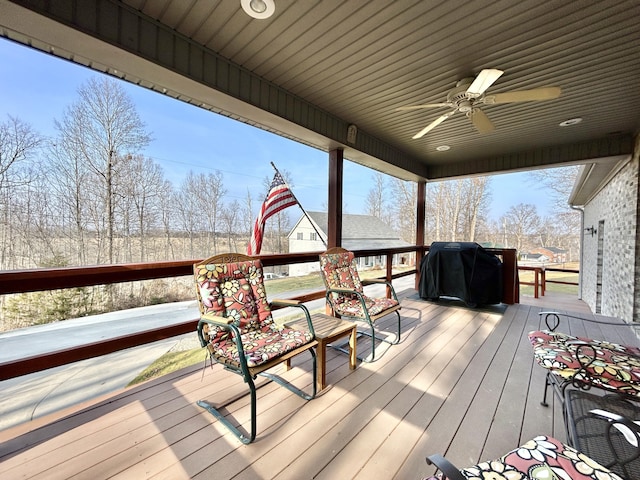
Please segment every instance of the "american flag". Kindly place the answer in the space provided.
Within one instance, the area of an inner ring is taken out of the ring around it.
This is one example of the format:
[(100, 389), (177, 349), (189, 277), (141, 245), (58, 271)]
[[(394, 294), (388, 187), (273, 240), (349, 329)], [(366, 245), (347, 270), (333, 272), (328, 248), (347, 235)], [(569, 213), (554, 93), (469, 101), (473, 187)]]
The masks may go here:
[(251, 238), (247, 248), (247, 255), (256, 255), (260, 254), (263, 237), (263, 233), (266, 220), (282, 210), (298, 203), (296, 199), (279, 172), (276, 172), (260, 211), (255, 223)]

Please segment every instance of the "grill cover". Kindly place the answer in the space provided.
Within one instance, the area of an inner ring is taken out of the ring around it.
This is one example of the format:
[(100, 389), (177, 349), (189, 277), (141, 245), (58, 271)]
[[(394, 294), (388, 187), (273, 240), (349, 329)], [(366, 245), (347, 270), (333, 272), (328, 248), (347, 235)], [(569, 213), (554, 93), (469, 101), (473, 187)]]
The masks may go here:
[(420, 297), (429, 300), (436, 300), (441, 296), (455, 297), (464, 301), (467, 306), (474, 307), (485, 304), (496, 304), (502, 302), (502, 263), (497, 256), (488, 252), (479, 244), (471, 242), (435, 242), (431, 244), (428, 254), (423, 259), (420, 266), (421, 276), (419, 284), (419, 291)]

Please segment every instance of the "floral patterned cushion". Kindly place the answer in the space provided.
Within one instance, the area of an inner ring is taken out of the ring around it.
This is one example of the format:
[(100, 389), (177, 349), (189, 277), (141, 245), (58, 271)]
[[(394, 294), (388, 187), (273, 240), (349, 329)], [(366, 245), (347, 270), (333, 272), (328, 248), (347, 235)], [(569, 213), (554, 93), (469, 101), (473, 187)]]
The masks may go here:
[(482, 463), (471, 467), (460, 470), (465, 478), (471, 480), (595, 480), (623, 480), (623, 479), (583, 454), (551, 437), (545, 436), (538, 436), (516, 449), (496, 460)]
[[(320, 255), (320, 264), (323, 280), (327, 289), (341, 288), (352, 289), (362, 294), (363, 288), (357, 269), (356, 261), (353, 252), (340, 252), (338, 253), (324, 254)], [(364, 317), (365, 315), (362, 304), (357, 295), (332, 293), (334, 308), (339, 315), (358, 317)], [(368, 313), (373, 316), (397, 305), (398, 300), (385, 298), (371, 298), (363, 294), (364, 299)]]
[[(362, 302), (357, 298), (355, 299), (345, 299), (341, 302), (336, 302), (335, 307), (336, 314), (337, 313), (344, 316), (364, 317), (365, 313), (362, 307)], [(397, 300), (385, 298), (373, 298), (363, 295), (367, 310), (370, 316), (374, 316), (399, 304)]]
[[(320, 267), (323, 280), (327, 289), (342, 288), (353, 289), (361, 293), (363, 292), (363, 287), (357, 269), (356, 261), (353, 252), (338, 252), (340, 253), (324, 254), (320, 254)], [(333, 298), (342, 297), (346, 295), (339, 296), (336, 294)], [(350, 299), (353, 296), (346, 296)]]
[[(569, 380), (577, 374), (579, 379), (596, 387), (640, 397), (640, 349), (608, 342), (579, 337), (557, 332), (543, 330), (529, 333), (529, 339), (533, 346), (535, 359), (541, 366), (562, 377)], [(581, 358), (577, 358), (577, 350), (579, 346), (586, 343), (592, 348), (581, 348)], [(595, 361), (591, 362), (594, 350), (596, 356)], [(579, 372), (580, 368), (584, 368), (584, 372)]]
[[(264, 285), (262, 263), (258, 260), (253, 260), (224, 264), (203, 264), (194, 266), (194, 272), (201, 315), (209, 314), (226, 318), (232, 318), (239, 329), (248, 366), (257, 366), (313, 340), (313, 336), (309, 332), (284, 328), (280, 328), (273, 320)], [(214, 358), (224, 364), (239, 366), (239, 356), (237, 346), (228, 329), (210, 325), (203, 330), (209, 342), (208, 348)]]

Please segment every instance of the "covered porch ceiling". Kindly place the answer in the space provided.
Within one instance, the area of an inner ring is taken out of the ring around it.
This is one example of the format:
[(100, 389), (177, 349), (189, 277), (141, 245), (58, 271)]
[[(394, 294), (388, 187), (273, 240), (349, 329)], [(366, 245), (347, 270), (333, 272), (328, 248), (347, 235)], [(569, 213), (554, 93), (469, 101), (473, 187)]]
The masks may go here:
[[(406, 180), (426, 181), (573, 164), (616, 161), (633, 154), (634, 138), (640, 130), (640, 31), (637, 26), (640, 4), (637, 0), (581, 1), (483, 1), (369, 0), (275, 0), (275, 15), (265, 20), (252, 19), (242, 9), (239, 0), (57, 0), (53, 3), (34, 0), (0, 0), (0, 35), (190, 103), (327, 151), (342, 148), (345, 158)], [(411, 137), (452, 108), (442, 107), (396, 112), (396, 107), (444, 102), (457, 81), (493, 67), (505, 72), (486, 92), (490, 95), (557, 85), (563, 92), (554, 100), (482, 105), (482, 110), (496, 127), (491, 133), (479, 133), (464, 113), (458, 112), (419, 139)], [(562, 128), (560, 123), (581, 117), (582, 122)], [(351, 125), (358, 129), (354, 139), (347, 136)], [(442, 144), (451, 147), (446, 151), (437, 151)]]

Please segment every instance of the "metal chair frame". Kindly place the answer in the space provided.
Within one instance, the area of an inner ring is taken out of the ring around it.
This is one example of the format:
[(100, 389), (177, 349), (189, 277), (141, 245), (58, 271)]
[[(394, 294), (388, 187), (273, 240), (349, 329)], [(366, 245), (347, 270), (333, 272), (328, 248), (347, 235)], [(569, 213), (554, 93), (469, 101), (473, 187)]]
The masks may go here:
[[(376, 340), (393, 345), (398, 344), (401, 339), (401, 317), (399, 311), (401, 307), (399, 303), (395, 306), (385, 310), (373, 316), (369, 314), (363, 294), (355, 289), (341, 288), (331, 288), (327, 287), (325, 298), (332, 311), (334, 316), (356, 320), (360, 320), (366, 322), (370, 329), (369, 332), (359, 330), (357, 335), (364, 335), (371, 338), (371, 352), (370, 357), (356, 357), (361, 361), (369, 363), (375, 361)], [(364, 315), (360, 316), (338, 313), (333, 296), (334, 293), (341, 295), (355, 295), (360, 302)], [(376, 335), (376, 331), (374, 325), (375, 321), (391, 313), (396, 313), (397, 317), (397, 332), (395, 341), (391, 341), (386, 338)], [(390, 291), (393, 299), (398, 303), (398, 299), (392, 283), (382, 279), (369, 279), (367, 280), (360, 280), (363, 286), (374, 284), (385, 284)], [(336, 247), (326, 251), (321, 255), (328, 255), (340, 253), (346, 253), (349, 251), (340, 247)], [(348, 353), (347, 349), (340, 347), (334, 347), (344, 353)]]
[[(317, 373), (316, 353), (313, 348), (317, 346), (316, 339), (257, 366), (248, 366), (240, 330), (233, 319), (203, 313), (197, 327), (197, 332), (200, 343), (203, 348), (208, 346), (209, 342), (205, 337), (204, 329), (206, 325), (220, 327), (230, 332), (239, 354), (239, 367), (217, 361), (213, 355), (209, 353), (209, 359), (213, 362), (220, 363), (224, 369), (240, 375), (249, 386), (251, 403), (251, 422), (250, 431), (248, 435), (237, 427), (210, 402), (203, 400), (197, 401), (197, 405), (204, 408), (222, 423), (244, 444), (249, 444), (255, 440), (257, 431), (257, 394), (254, 380), (260, 375), (279, 384), (307, 401), (315, 398), (317, 391), (316, 381)], [(288, 360), (305, 351), (309, 351), (312, 358), (312, 394), (307, 394), (279, 376), (266, 371), (283, 362), (288, 369)], [(194, 264), (194, 272), (198, 265), (221, 263), (229, 263), (256, 259), (254, 257), (238, 254), (226, 254), (215, 256)], [(307, 321), (309, 330), (315, 337), (310, 314), (306, 306), (299, 302), (287, 300), (273, 300), (268, 304), (284, 307), (293, 307), (301, 309)]]

